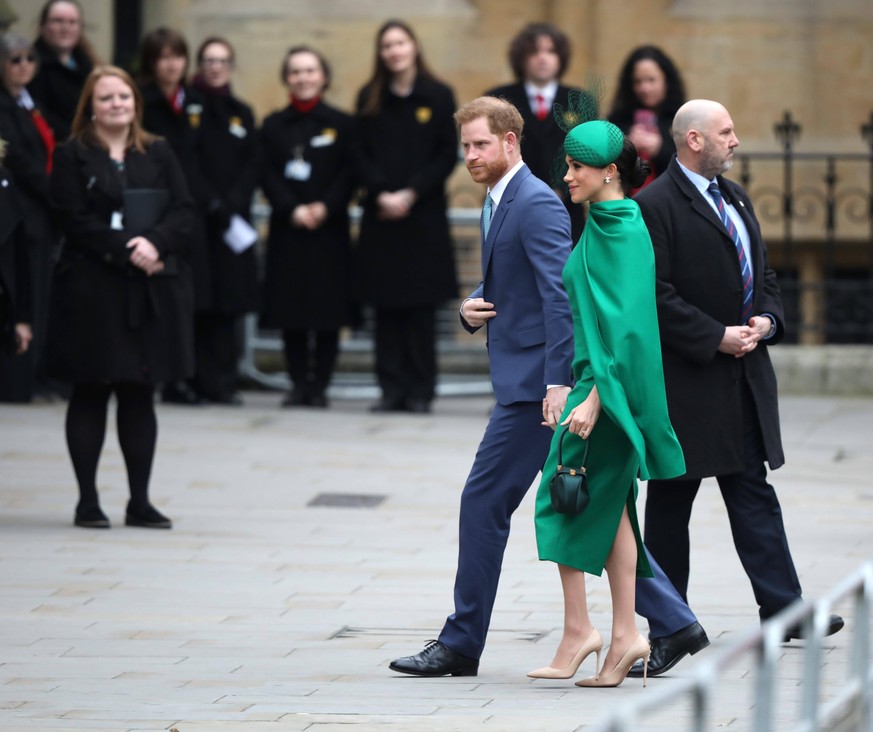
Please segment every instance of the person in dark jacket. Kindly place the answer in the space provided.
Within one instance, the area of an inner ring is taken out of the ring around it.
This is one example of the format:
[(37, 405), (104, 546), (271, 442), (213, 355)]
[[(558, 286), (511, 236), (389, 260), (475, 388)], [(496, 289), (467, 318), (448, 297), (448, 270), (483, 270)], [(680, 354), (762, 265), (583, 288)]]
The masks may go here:
[(578, 242), (584, 224), (585, 208), (572, 203), (566, 185), (561, 179), (564, 173), (563, 145), (566, 132), (555, 120), (554, 109), (556, 104), (565, 110), (570, 108), (569, 94), (580, 92), (579, 88), (560, 83), (571, 59), (571, 45), (568, 36), (551, 23), (536, 22), (526, 25), (510, 43), (508, 54), (509, 63), (516, 81), (490, 90), (486, 95), (505, 99), (518, 109), (524, 121), (523, 158), (533, 174), (553, 188), (564, 203), (571, 218), (573, 243)]
[(30, 40), (13, 32), (8, 32), (0, 36), (0, 134), (7, 142), (6, 166), (15, 179), (18, 202), (22, 208), (23, 236), (29, 261), (31, 309), (34, 339), (26, 356), (5, 357), (0, 354), (0, 402), (30, 402), (35, 392), (49, 398), (53, 392), (45, 377), (44, 350), (52, 257), (58, 241), (57, 233), (51, 222), (48, 204), (49, 173), (55, 140), (51, 129), (28, 89), (36, 71), (37, 56)]
[(70, 136), (71, 124), (85, 80), (93, 68), (99, 61), (83, 31), (84, 19), (81, 5), (75, 0), (48, 0), (42, 8), (39, 18), (39, 36), (34, 45), (39, 58), (39, 72), (29, 88), (45, 114), (46, 118), (58, 141), (66, 140)]
[(15, 194), (12, 179), (7, 170), (2, 167), (6, 141), (0, 140), (0, 353), (21, 355), (26, 353), (32, 340), (29, 285), (30, 281), (29, 261), (20, 205)]
[[(722, 176), (732, 166), (738, 141), (732, 118), (723, 105), (699, 98), (682, 105), (672, 121), (672, 134), (678, 151), (665, 173), (635, 196), (655, 247), (656, 293), (667, 400), (671, 421), (684, 452), (687, 473), (675, 479), (648, 481), (644, 541), (679, 593), (687, 600), (690, 560), (689, 524), (693, 503), (703, 478), (716, 477), (726, 508), (737, 554), (750, 580), (762, 622), (802, 599), (801, 587), (788, 543), (776, 489), (767, 481), (767, 466), (774, 471), (784, 464), (778, 409), (777, 381), (768, 350), (784, 338), (785, 328), (780, 291), (751, 201), (743, 188)], [(843, 627), (843, 619), (833, 614), (825, 632), (828, 636)], [(802, 637), (802, 628), (789, 628), (785, 640)]]
[[(49, 200), (66, 239), (55, 274), (49, 336), (49, 373), (73, 383), (66, 419), (66, 437), (80, 492), (74, 525), (90, 528), (109, 528), (109, 520), (100, 508), (95, 476), (104, 439), (109, 397), (116, 396), (118, 438), (127, 469), (130, 492), (125, 524), (151, 528), (171, 528), (171, 521), (150, 504), (148, 491), (157, 433), (154, 397), (155, 383), (184, 379), (193, 372), (193, 301), (188, 263), (182, 255), (189, 241), (194, 211), (183, 173), (169, 145), (141, 129), (142, 101), (131, 77), (121, 69), (109, 66), (96, 68), (86, 82), (73, 125), (72, 140), (56, 148)], [(166, 190), (166, 201), (136, 204), (132, 195), (137, 188), (140, 194)], [(133, 218), (141, 219), (140, 228), (134, 229)]]
[(350, 238), (348, 208), (354, 185), (354, 119), (324, 102), (322, 97), (331, 80), (330, 66), (321, 54), (307, 46), (295, 46), (286, 53), (280, 73), (290, 92), (290, 105), (264, 119), (261, 136), (266, 163), (261, 184), (272, 208), (266, 261), (262, 326), (282, 329), (286, 363), (293, 385), (282, 406), (328, 406), (326, 390), (330, 382), (338, 353), (339, 330), (351, 320)]
[[(188, 46), (184, 36), (174, 29), (160, 27), (147, 33), (141, 41), (139, 79), (143, 102), (143, 126), (148, 132), (163, 137), (172, 148), (185, 174), (189, 189), (199, 212), (195, 218), (188, 255), (194, 279), (196, 319), (202, 313), (212, 309), (212, 294), (210, 263), (206, 241), (206, 212), (210, 202), (210, 189), (200, 167), (199, 132), (203, 117), (204, 101), (200, 92), (185, 83), (189, 60)], [(161, 391), (164, 402), (188, 405), (203, 404), (207, 399), (196, 390), (196, 383), (192, 376), (191, 381), (166, 383)], [(201, 330), (195, 326), (195, 334)]]
[(671, 127), (674, 115), (685, 101), (684, 83), (677, 68), (671, 59), (658, 47), (649, 45), (636, 48), (628, 57), (622, 67), (619, 77), (618, 89), (609, 118), (616, 125), (633, 141), (641, 157), (649, 162), (652, 170), (649, 177), (641, 188), (666, 171), (672, 157), (677, 151), (672, 138)]
[(234, 405), (243, 403), (237, 392), (237, 365), (240, 349), (237, 327), (242, 314), (255, 311), (258, 303), (256, 251), (253, 238), (232, 248), (223, 238), (235, 217), (248, 223), (253, 195), (261, 173), (261, 155), (252, 110), (231, 93), (231, 78), (235, 63), (234, 49), (226, 39), (211, 36), (202, 42), (196, 54), (198, 71), (191, 84), (201, 94), (203, 107), (198, 130), (197, 148), (199, 169), (202, 174), (206, 204), (206, 248), (209, 278), (208, 307), (197, 313), (195, 332), (196, 359), (195, 391), (211, 403)]
[(386, 412), (397, 411), (428, 412), (436, 389), (436, 343), (435, 310), (440, 303), (458, 295), (454, 259), (448, 224), (445, 182), (457, 163), (458, 145), (453, 116), (456, 104), (452, 90), (435, 78), (424, 61), (420, 46), (411, 28), (399, 20), (386, 21), (377, 34), (374, 74), (359, 92), (356, 105), (360, 138), (360, 175), (366, 189), (359, 241), (358, 283), (365, 302), (376, 308), (376, 372), (383, 395), (372, 411)]

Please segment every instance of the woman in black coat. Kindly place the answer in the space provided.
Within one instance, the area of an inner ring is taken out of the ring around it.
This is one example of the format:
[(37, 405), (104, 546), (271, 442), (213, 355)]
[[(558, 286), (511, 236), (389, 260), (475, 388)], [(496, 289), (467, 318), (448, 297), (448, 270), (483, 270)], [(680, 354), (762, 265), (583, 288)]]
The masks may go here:
[(12, 181), (6, 169), (2, 167), (5, 142), (0, 138), (0, 353), (7, 354), (11, 357), (20, 356), (28, 351), (32, 338), (30, 307), (30, 278), (29, 261), (19, 202), (15, 194)]
[(448, 224), (445, 184), (457, 161), (458, 145), (454, 120), (455, 100), (451, 89), (434, 78), (423, 60), (420, 47), (410, 27), (394, 19), (384, 24), (377, 35), (375, 70), (370, 80), (360, 91), (357, 102), (360, 139), (360, 173), (366, 192), (359, 244), (359, 268), (356, 275), (364, 300), (376, 308), (376, 370), (383, 397), (372, 410), (428, 412), (436, 389), (435, 309), (441, 302), (458, 296), (453, 253)]
[(83, 32), (84, 22), (82, 8), (76, 0), (48, 0), (43, 7), (39, 17), (39, 37), (34, 44), (39, 58), (39, 71), (31, 86), (31, 92), (41, 106), (58, 142), (65, 140), (70, 136), (71, 124), (84, 83), (94, 66), (98, 63), (90, 44)]
[[(189, 190), (198, 210), (190, 240), (188, 255), (194, 281), (195, 303), (195, 339), (199, 333), (199, 315), (212, 309), (212, 293), (210, 265), (206, 241), (206, 213), (210, 204), (210, 189), (201, 170), (199, 131), (203, 119), (204, 101), (200, 93), (184, 82), (188, 67), (189, 55), (187, 42), (179, 32), (164, 26), (145, 34), (141, 42), (140, 69), (140, 88), (143, 100), (143, 126), (148, 132), (163, 137), (172, 148), (185, 174)], [(189, 381), (164, 384), (162, 396), (164, 402), (191, 405), (203, 403), (207, 399), (197, 391), (194, 377)]]
[[(118, 439), (127, 467), (130, 495), (126, 516), (127, 525), (168, 529), (172, 523), (149, 503), (148, 487), (156, 440), (157, 426), (153, 400), (155, 383), (183, 379), (193, 371), (192, 336), (193, 303), (190, 274), (184, 254), (192, 228), (193, 208), (183, 173), (169, 145), (145, 133), (140, 126), (142, 103), (131, 77), (120, 68), (99, 66), (88, 78), (73, 125), (73, 139), (56, 149), (49, 200), (66, 239), (55, 274), (49, 336), (49, 373), (73, 383), (66, 424), (67, 441), (80, 492), (74, 523), (81, 527), (107, 528), (110, 522), (100, 508), (96, 485), (96, 471), (104, 439), (109, 397), (116, 395)], [(153, 197), (135, 204), (132, 189)]]
[(266, 117), (260, 133), (266, 161), (262, 185), (272, 207), (266, 264), (262, 325), (282, 330), (286, 363), (293, 385), (282, 406), (302, 405), (327, 407), (326, 391), (332, 376), (338, 352), (339, 329), (350, 320), (350, 240), (348, 207), (353, 187), (353, 118), (321, 101), (330, 81), (330, 68), (321, 54), (303, 45), (289, 49), (282, 66), (282, 77), (292, 94), (289, 106)]
[(684, 84), (677, 68), (670, 58), (659, 48), (654, 46), (641, 46), (631, 52), (623, 65), (619, 78), (619, 87), (608, 119), (618, 126), (635, 145), (641, 157), (650, 163), (651, 174), (642, 187), (649, 184), (656, 177), (665, 172), (676, 150), (671, 131), (672, 122), (676, 112), (685, 102)]
[(209, 307), (198, 314), (196, 322), (196, 367), (195, 390), (210, 402), (225, 404), (242, 404), (237, 392), (239, 347), (237, 329), (240, 315), (257, 310), (257, 263), (253, 238), (242, 251), (232, 249), (223, 238), (234, 216), (249, 221), (252, 200), (261, 172), (261, 157), (252, 110), (231, 93), (231, 77), (235, 62), (234, 49), (226, 39), (211, 36), (201, 43), (196, 56), (198, 71), (191, 84), (201, 95), (203, 107), (198, 130), (197, 151), (206, 204), (206, 251), (209, 264)]
[(44, 355), (46, 322), (51, 272), (51, 259), (59, 239), (50, 219), (48, 196), (51, 155), (55, 142), (53, 133), (28, 89), (36, 71), (37, 58), (31, 40), (12, 32), (0, 35), (0, 134), (7, 144), (5, 165), (15, 179), (18, 200), (22, 210), (23, 230), (30, 274), (29, 288), (31, 295), (34, 340), (26, 357), (5, 357), (0, 354), (0, 402), (29, 402), (35, 391), (48, 396), (51, 390), (45, 379)]

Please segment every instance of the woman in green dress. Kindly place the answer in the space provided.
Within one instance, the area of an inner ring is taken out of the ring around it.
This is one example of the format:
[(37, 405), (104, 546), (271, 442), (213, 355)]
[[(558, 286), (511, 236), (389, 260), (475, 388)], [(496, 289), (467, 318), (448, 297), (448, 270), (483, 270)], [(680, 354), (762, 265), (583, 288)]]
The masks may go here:
[(565, 178), (573, 203), (590, 202), (589, 215), (582, 237), (568, 259), (563, 276), (573, 312), (575, 347), (573, 370), (576, 383), (569, 396), (561, 424), (569, 430), (563, 438), (563, 464), (580, 466), (586, 440), (589, 445), (587, 468), (590, 502), (581, 515), (560, 514), (551, 508), (549, 483), (555, 472), (561, 429), (556, 432), (536, 499), (536, 532), (540, 559), (558, 563), (564, 596), (565, 616), (563, 637), (551, 665), (528, 674), (535, 678), (571, 678), (587, 655), (595, 651), (598, 665), (603, 642), (588, 616), (584, 572), (599, 575), (607, 571), (613, 607), (611, 643), (599, 675), (576, 683), (580, 686), (618, 686), (637, 659), (647, 660), (650, 646), (636, 628), (634, 613), (636, 576), (653, 576), (642, 543), (635, 507), (638, 479), (681, 475), (685, 470), (683, 455), (670, 423), (666, 404), (655, 297), (655, 270), (652, 244), (637, 204), (626, 197), (627, 191), (639, 185), (648, 173), (648, 164), (640, 160), (632, 143), (611, 123), (598, 120), (581, 124), (569, 131), (564, 144), (567, 166)]

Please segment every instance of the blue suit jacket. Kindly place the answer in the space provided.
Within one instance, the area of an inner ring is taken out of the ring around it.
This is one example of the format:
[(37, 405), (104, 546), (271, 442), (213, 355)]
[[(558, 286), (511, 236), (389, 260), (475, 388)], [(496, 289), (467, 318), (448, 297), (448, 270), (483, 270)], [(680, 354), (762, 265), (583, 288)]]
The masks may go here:
[[(482, 261), (483, 280), (469, 296), (493, 303), (497, 315), (486, 324), (491, 380), (497, 401), (502, 404), (538, 401), (543, 398), (548, 384), (572, 385), (571, 367), (573, 352), (572, 316), (567, 296), (562, 283), (562, 271), (571, 249), (570, 219), (563, 204), (553, 191), (524, 165), (511, 179), (493, 215), (488, 236), (483, 244)], [(476, 331), (462, 319), (464, 326), (470, 332)]]

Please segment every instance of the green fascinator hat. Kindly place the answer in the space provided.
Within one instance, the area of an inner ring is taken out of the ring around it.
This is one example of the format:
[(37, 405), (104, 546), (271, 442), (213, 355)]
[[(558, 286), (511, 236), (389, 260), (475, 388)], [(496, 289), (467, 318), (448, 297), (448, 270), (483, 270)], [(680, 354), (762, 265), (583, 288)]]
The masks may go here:
[(574, 160), (595, 167), (605, 167), (617, 159), (622, 150), (624, 142), (624, 135), (616, 125), (604, 120), (593, 120), (575, 126), (567, 133), (564, 144), (565, 153)]

